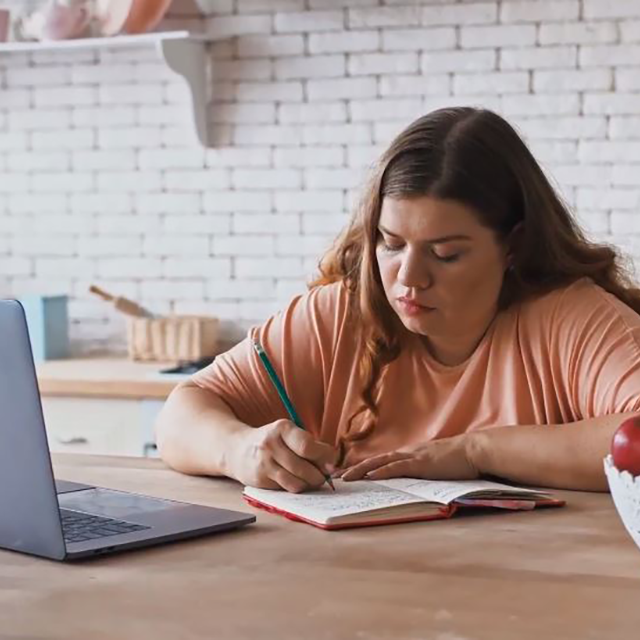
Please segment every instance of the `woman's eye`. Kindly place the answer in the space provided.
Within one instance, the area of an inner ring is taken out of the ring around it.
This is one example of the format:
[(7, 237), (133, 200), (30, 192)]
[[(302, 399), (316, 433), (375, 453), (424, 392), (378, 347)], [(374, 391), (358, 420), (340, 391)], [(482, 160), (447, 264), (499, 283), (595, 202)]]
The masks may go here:
[(382, 238), (381, 242), (383, 249), (390, 252), (394, 252), (399, 251), (402, 249), (402, 245), (390, 243), (383, 239)]
[(453, 254), (446, 256), (442, 256), (435, 254), (434, 254), (436, 258), (437, 259), (442, 262), (449, 263), (455, 262), (459, 259), (460, 255), (461, 254)]

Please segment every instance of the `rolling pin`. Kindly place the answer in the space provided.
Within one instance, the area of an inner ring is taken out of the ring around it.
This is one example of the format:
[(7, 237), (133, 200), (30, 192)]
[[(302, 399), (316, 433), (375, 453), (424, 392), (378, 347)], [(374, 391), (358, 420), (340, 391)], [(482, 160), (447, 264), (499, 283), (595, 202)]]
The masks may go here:
[(111, 303), (114, 308), (124, 314), (136, 317), (145, 317), (150, 318), (154, 317), (153, 314), (135, 302), (124, 297), (119, 296), (115, 296), (92, 284), (89, 288), (90, 292)]

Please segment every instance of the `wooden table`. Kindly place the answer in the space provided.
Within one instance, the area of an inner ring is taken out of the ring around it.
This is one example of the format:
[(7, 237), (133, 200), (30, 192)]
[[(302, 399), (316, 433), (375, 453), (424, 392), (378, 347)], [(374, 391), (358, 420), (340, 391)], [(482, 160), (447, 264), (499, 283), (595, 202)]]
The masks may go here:
[[(640, 551), (624, 531), (608, 495), (559, 491), (569, 504), (563, 509), (525, 513), (463, 516), (454, 520), (335, 532), (326, 532), (258, 511), (258, 522), (240, 531), (104, 558), (82, 564), (64, 565), (10, 552), (0, 552), (0, 636), (3, 640), (76, 639), (188, 640), (193, 638), (247, 640), (261, 639), (452, 640), (631, 640), (640, 634)], [(158, 496), (251, 511), (241, 500), (240, 487), (231, 481), (185, 477), (165, 469), (159, 460), (71, 455), (57, 455), (53, 461), (59, 478), (139, 491)]]

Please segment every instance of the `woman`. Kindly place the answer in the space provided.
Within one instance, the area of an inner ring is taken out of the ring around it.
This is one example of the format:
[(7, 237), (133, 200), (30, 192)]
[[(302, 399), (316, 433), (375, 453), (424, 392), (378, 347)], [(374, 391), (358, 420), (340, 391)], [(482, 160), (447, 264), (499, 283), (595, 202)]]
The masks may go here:
[[(571, 489), (606, 490), (602, 464), (614, 429), (627, 417), (640, 410), (640, 293), (627, 279), (614, 249), (587, 241), (518, 134), (501, 117), (484, 109), (454, 108), (435, 111), (415, 121), (393, 141), (381, 158), (358, 213), (320, 265), (321, 276), (309, 289), (240, 343), (171, 394), (156, 426), (160, 452), (166, 463), (188, 474), (226, 475), (253, 486), (299, 491), (321, 486), (328, 471), (347, 480), (404, 476), (438, 479), (467, 479), (488, 475), (519, 483)], [(298, 429), (291, 421), (251, 344), (257, 339), (270, 358), (307, 430)]]

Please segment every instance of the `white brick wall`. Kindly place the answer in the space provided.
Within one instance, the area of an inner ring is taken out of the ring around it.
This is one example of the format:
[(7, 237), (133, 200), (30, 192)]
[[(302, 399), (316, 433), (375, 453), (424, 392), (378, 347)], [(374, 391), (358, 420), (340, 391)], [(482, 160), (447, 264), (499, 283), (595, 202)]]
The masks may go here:
[[(239, 337), (249, 324), (261, 321), (303, 288), (321, 254), (345, 223), (367, 170), (392, 137), (417, 116), (441, 105), (476, 104), (496, 109), (516, 125), (568, 201), (575, 206), (577, 219), (593, 237), (618, 244), (640, 263), (640, 0), (215, 0), (210, 16), (174, 15), (172, 26), (186, 20), (218, 38), (210, 48), (214, 74), (209, 119), (215, 145), (203, 150), (195, 141), (185, 88), (156, 57), (151, 47), (0, 55), (0, 296), (31, 292), (71, 294), (72, 339), (75, 351), (123, 346), (123, 323), (109, 308), (86, 293), (89, 282), (97, 282), (119, 294), (133, 296), (157, 312), (214, 313), (224, 319), (225, 338)], [(0, 5), (16, 9), (26, 6), (21, 0), (0, 0)]]

